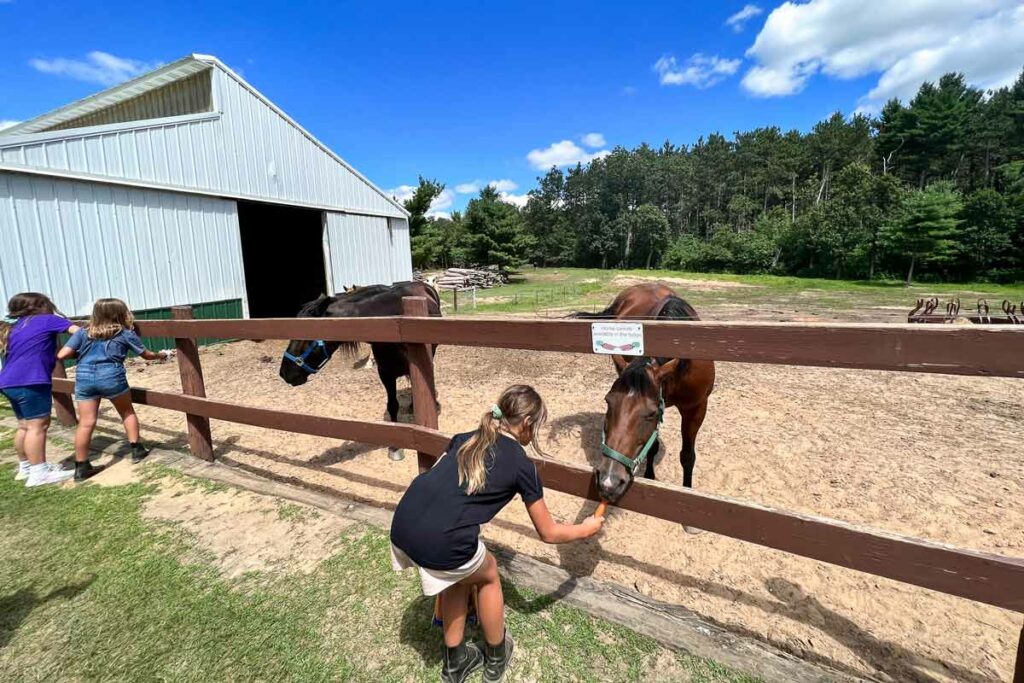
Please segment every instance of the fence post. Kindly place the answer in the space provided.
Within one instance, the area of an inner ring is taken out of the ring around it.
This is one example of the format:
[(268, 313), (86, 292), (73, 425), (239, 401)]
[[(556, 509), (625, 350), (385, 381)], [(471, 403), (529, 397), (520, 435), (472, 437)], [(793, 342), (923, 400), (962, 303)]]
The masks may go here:
[(451, 291), (453, 291), (453, 297), (454, 313), (458, 314), (458, 289), (457, 287)]
[[(407, 344), (415, 423), (433, 429), (438, 429), (438, 418), (433, 362), (431, 348), (428, 344)], [(402, 301), (403, 316), (414, 317), (424, 317), (428, 316), (427, 299), (423, 297), (404, 297)], [(428, 470), (432, 463), (427, 454), (418, 451), (417, 455), (420, 473)]]
[[(58, 422), (64, 426), (71, 427), (77, 425), (77, 419), (73, 401), (71, 396), (67, 394), (61, 393), (59, 394), (54, 394), (54, 406)], [(63, 361), (58, 360), (51, 375), (56, 378), (67, 379), (66, 369)]]
[[(183, 394), (205, 398), (205, 387), (196, 340), (189, 338), (175, 338), (179, 371)], [(209, 418), (197, 415), (186, 414), (189, 448), (193, 456), (212, 462), (214, 459)], [(174, 306), (171, 310), (172, 320), (193, 320), (192, 306)]]
[(1020, 638), (1018, 644), (1017, 654), (1014, 673), (1013, 683), (1024, 683), (1024, 627), (1022, 627)]

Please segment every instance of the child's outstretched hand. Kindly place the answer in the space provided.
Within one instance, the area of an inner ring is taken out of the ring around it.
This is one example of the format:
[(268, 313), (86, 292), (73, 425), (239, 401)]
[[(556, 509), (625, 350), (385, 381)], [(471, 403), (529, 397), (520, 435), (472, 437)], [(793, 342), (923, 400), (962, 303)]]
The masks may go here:
[(592, 536), (600, 531), (604, 523), (605, 519), (603, 516), (597, 516), (591, 515), (583, 520), (580, 525), (585, 530), (585, 538)]

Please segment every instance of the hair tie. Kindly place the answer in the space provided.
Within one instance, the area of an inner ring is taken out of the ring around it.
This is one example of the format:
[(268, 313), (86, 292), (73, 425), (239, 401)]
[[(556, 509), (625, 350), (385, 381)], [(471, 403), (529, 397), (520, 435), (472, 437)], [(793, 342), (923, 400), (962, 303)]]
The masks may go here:
[(503, 418), (503, 414), (499, 406), (496, 404), (491, 407), (491, 414), (493, 418), (499, 420)]
[(19, 319), (14, 317), (6, 316), (3, 318), (3, 322), (10, 325), (14, 325)]

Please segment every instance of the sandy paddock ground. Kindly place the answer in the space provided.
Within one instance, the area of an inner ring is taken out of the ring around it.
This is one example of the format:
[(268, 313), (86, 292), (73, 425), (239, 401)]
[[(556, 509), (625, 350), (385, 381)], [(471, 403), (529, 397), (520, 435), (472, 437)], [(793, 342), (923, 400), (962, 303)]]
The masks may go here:
[[(1013, 556), (1024, 556), (1024, 454), (1021, 449), (1024, 384), (1016, 380), (723, 363), (699, 441), (695, 485), (702, 490), (790, 510), (822, 515), (890, 531)], [(689, 535), (676, 525), (612, 508), (600, 540), (550, 547), (538, 541), (523, 507), (512, 503), (485, 532), (486, 539), (565, 567), (568, 571), (631, 586), (659, 600), (680, 604), (737, 632), (765, 640), (808, 659), (889, 681), (976, 681), (1009, 680), (1022, 619), (1020, 615), (710, 534)], [(598, 356), (444, 347), (435, 356), (443, 432), (468, 431), (506, 385), (531, 382), (546, 399), (551, 417), (543, 445), (552, 457), (581, 464), (595, 461), (606, 392), (614, 376), (610, 360)], [(393, 463), (381, 448), (213, 421), (216, 454), (251, 469), (297, 479), (379, 505), (393, 506), (416, 471), (414, 454)], [(291, 389), (277, 375), (284, 342), (245, 342), (204, 348), (201, 357), (209, 397), (244, 404), (327, 416), (382, 419), (385, 397), (375, 373), (338, 357), (306, 386)], [(172, 446), (184, 445), (184, 418), (179, 414), (141, 407), (145, 438)], [(658, 479), (680, 483), (678, 412), (668, 412), (657, 470)], [(134, 386), (179, 392), (177, 367), (133, 362), (128, 373)], [(592, 508), (569, 496), (550, 491), (546, 497), (555, 516), (574, 522)], [(105, 408), (99, 438), (120, 437), (115, 414)], [(409, 391), (402, 391), (403, 410), (408, 411)]]

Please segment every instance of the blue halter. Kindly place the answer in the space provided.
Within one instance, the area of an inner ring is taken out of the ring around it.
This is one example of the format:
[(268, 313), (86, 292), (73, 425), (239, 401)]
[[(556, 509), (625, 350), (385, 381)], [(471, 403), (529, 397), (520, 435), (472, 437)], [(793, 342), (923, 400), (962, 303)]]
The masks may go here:
[[(330, 355), (327, 351), (325, 342), (322, 340), (314, 340), (299, 357), (290, 353), (286, 350), (284, 353), (284, 358), (291, 361), (308, 374), (316, 374), (330, 360)], [(310, 356), (316, 349), (322, 349), (324, 356), (323, 360), (315, 367), (309, 364), (308, 360)]]

